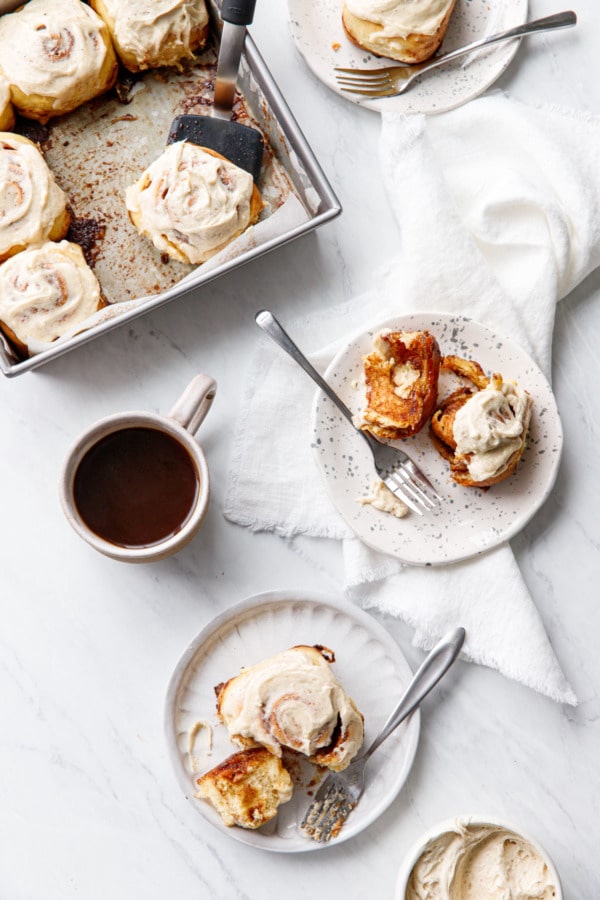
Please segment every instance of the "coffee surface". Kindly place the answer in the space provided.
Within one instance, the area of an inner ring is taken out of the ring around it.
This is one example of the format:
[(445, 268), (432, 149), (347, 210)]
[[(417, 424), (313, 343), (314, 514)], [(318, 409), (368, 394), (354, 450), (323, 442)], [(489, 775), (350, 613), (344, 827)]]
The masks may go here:
[(90, 529), (100, 537), (116, 545), (127, 547), (152, 546), (179, 532), (190, 516), (198, 494), (199, 478), (195, 464), (184, 446), (175, 438), (159, 430), (142, 427), (133, 427), (118, 431), (100, 440), (87, 451), (76, 470), (74, 481), (74, 498), (79, 514)]

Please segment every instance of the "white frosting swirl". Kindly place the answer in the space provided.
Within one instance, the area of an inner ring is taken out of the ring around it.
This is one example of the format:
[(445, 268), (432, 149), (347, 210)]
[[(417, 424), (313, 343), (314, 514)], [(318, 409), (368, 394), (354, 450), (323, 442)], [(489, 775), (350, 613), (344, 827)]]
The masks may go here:
[(56, 243), (50, 242), (22, 251), (0, 266), (0, 318), (26, 347), (32, 341), (50, 343), (95, 312), (100, 304), (100, 288), (94, 273), (89, 269), (79, 245), (63, 241)]
[(356, 754), (362, 743), (363, 735), (362, 717), (335, 677), (328, 663), (318, 648), (299, 646), (279, 653), (245, 670), (238, 676), (227, 683), (219, 700), (219, 712), (233, 741), (236, 735), (259, 743), (279, 757), (284, 746), (310, 756), (330, 745), (339, 723), (340, 739), (336, 748), (337, 756), (334, 767), (338, 769), (344, 768)]
[(410, 34), (434, 35), (455, 0), (345, 0), (345, 5), (349, 12), (361, 19), (379, 25), (383, 30), (377, 33), (377, 38), (384, 41), (390, 38), (405, 38)]
[(31, 0), (17, 12), (0, 18), (0, 56), (2, 68), (10, 83), (16, 86), (25, 94), (54, 98), (54, 106), (60, 109), (64, 97), (79, 90), (81, 85), (95, 85), (108, 51), (100, 32), (108, 35), (105, 24), (91, 8), (78, 0)]
[(473, 395), (456, 413), (453, 429), (457, 455), (468, 457), (468, 471), (474, 481), (482, 482), (501, 473), (512, 456), (522, 445), (529, 422), (532, 404), (531, 396), (511, 382), (503, 382), (499, 379), (493, 379), (489, 386)]
[(41, 153), (33, 143), (18, 135), (0, 132), (0, 259), (9, 253), (12, 248), (21, 248), (47, 239), (58, 217), (64, 214), (67, 201), (66, 195), (58, 186)]
[(556, 897), (556, 890), (547, 865), (533, 846), (520, 835), (499, 826), (483, 824), (473, 824), (457, 821), (454, 830), (446, 832), (429, 842), (413, 868), (406, 892), (406, 900), (495, 900), (551, 900)]
[[(104, 9), (112, 21), (111, 27), (115, 44), (119, 50), (131, 55), (143, 66), (172, 64), (179, 59), (192, 56), (191, 43), (195, 34), (208, 25), (208, 14), (204, 0), (103, 0)], [(167, 43), (173, 50), (161, 61), (161, 53)]]
[(126, 190), (126, 205), (136, 226), (153, 242), (155, 247), (182, 261), (196, 264), (204, 262), (249, 225), (253, 182), (251, 175), (228, 161), (210, 154), (200, 147), (186, 142), (177, 142), (170, 145), (160, 157), (151, 164), (138, 181)]

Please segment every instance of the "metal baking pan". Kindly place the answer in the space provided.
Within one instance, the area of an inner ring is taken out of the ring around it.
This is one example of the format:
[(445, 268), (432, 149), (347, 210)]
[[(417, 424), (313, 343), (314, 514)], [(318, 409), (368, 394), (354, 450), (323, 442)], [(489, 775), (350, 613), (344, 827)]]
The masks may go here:
[[(165, 148), (169, 124), (176, 115), (186, 112), (210, 114), (214, 81), (217, 35), (213, 35), (212, 46), (184, 71), (149, 72), (132, 85), (126, 106), (113, 92), (43, 126), (21, 122), (23, 133), (38, 141), (58, 182), (69, 197), (74, 222), (67, 238), (81, 243), (110, 304), (93, 318), (91, 326), (25, 360), (18, 359), (4, 339), (0, 344), (0, 369), (9, 378), (31, 370), (173, 300), (331, 220), (341, 212), (341, 206), (250, 35), (246, 38), (238, 85), (241, 95), (233, 110), (239, 121), (257, 125), (266, 137), (267, 151), (260, 188), (266, 203), (261, 237), (256, 225), (231, 250), (195, 269), (163, 256), (130, 224), (124, 204), (124, 191)], [(219, 23), (218, 9), (213, 1), (209, 5), (216, 31)]]

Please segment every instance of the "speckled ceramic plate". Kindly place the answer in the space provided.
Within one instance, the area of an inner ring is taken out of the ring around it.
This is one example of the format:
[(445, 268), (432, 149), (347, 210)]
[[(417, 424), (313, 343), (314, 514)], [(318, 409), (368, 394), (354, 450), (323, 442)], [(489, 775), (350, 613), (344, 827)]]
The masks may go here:
[[(546, 499), (555, 481), (562, 449), (562, 429), (554, 396), (546, 378), (534, 361), (517, 345), (480, 324), (463, 317), (437, 313), (421, 313), (401, 316), (378, 324), (345, 347), (332, 362), (325, 375), (326, 379), (356, 415), (364, 410), (364, 387), (362, 357), (372, 351), (374, 334), (383, 328), (398, 330), (429, 330), (438, 340), (443, 356), (452, 354), (477, 360), (488, 374), (499, 371), (506, 380), (514, 380), (532, 395), (534, 402), (528, 443), (514, 475), (486, 490), (459, 486), (450, 479), (448, 466), (431, 444), (427, 427), (415, 436), (401, 442), (401, 446), (433, 481), (444, 499), (439, 508), (422, 517), (410, 512), (403, 520), (357, 501), (367, 494), (375, 476), (368, 446), (320, 391), (315, 397), (312, 420), (315, 456), (333, 502), (347, 523), (366, 544), (408, 563), (426, 565), (444, 564), (475, 556), (509, 539), (524, 527)], [(447, 396), (459, 383), (455, 376), (441, 370), (439, 398)]]
[[(423, 77), (402, 96), (373, 100), (342, 92), (334, 79), (334, 67), (378, 67), (389, 64), (388, 60), (378, 58), (352, 44), (344, 32), (341, 19), (342, 0), (288, 0), (291, 31), (297, 47), (311, 70), (323, 83), (348, 100), (380, 112), (389, 109), (402, 113), (438, 113), (455, 108), (483, 93), (508, 67), (518, 48), (518, 41), (509, 41), (459, 59)], [(527, 18), (527, 0), (509, 0), (492, 3), (487, 0), (457, 0), (442, 47), (442, 52), (449, 52), (479, 39), (524, 23)]]
[[(209, 770), (236, 750), (229, 741), (225, 727), (216, 719), (214, 686), (267, 657), (300, 643), (326, 645), (335, 652), (334, 673), (365, 716), (365, 744), (371, 743), (390, 714), (413, 675), (397, 643), (373, 617), (356, 607), (319, 594), (291, 591), (258, 594), (227, 610), (203, 629), (183, 655), (172, 676), (166, 698), (165, 728), (169, 755), (182, 790), (200, 816), (237, 841), (271, 851), (304, 852), (337, 845), (364, 830), (391, 804), (406, 780), (416, 753), (420, 723), (418, 711), (397, 729), (379, 749), (368, 766), (365, 793), (337, 837), (328, 844), (320, 844), (304, 836), (297, 828), (316, 789), (316, 767), (295, 757), (290, 769), (295, 784), (294, 797), (279, 808), (276, 818), (256, 831), (225, 826), (210, 804), (194, 798), (194, 776)], [(206, 723), (190, 743), (195, 724)]]

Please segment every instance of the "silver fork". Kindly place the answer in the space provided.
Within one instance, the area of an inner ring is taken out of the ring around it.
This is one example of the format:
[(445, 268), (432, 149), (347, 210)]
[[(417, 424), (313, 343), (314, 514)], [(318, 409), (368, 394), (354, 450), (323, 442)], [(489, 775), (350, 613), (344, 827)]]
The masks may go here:
[(410, 715), (445, 674), (458, 656), (466, 635), (464, 628), (460, 627), (445, 636), (429, 653), (413, 678), (398, 704), (378, 735), (366, 751), (342, 772), (330, 774), (319, 789), (300, 825), (301, 830), (308, 836), (319, 842), (326, 842), (336, 836), (350, 813), (356, 806), (364, 790), (364, 772), (367, 761), (392, 732)]
[(545, 17), (471, 43), (420, 65), (397, 63), (390, 67), (367, 69), (335, 67), (335, 76), (342, 91), (377, 98), (392, 97), (404, 93), (415, 80), (425, 73), (473, 51), (491, 44), (540, 32), (574, 26), (578, 20), (574, 11), (566, 11)]
[(431, 494), (438, 500), (442, 499), (425, 475), (413, 462), (404, 451), (381, 444), (366, 432), (356, 428), (351, 411), (311, 364), (269, 310), (262, 310), (256, 314), (255, 319), (260, 328), (264, 331), (301, 366), (338, 408), (367, 443), (371, 450), (376, 471), (388, 488), (412, 510), (419, 515), (436, 507), (436, 503)]

